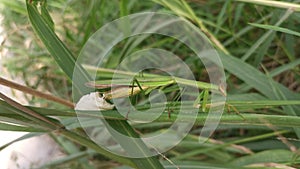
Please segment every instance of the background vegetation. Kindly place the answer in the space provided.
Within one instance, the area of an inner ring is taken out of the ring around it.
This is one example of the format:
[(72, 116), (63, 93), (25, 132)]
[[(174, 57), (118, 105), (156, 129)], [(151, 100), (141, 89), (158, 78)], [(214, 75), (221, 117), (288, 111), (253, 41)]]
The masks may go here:
[[(73, 125), (73, 129), (61, 131), (58, 135), (51, 131), (61, 128), (61, 123), (65, 125), (74, 120), (75, 114), (70, 108), (52, 101), (47, 97), (38, 97), (26, 94), (31, 107), (24, 107), (6, 100), (0, 102), (0, 129), (4, 130), (52, 133), (50, 134), (60, 145), (67, 156), (60, 160), (48, 163), (43, 167), (96, 168), (125, 168), (129, 166), (139, 168), (189, 168), (193, 167), (204, 168), (300, 168), (299, 148), (300, 144), (300, 102), (300, 66), (300, 37), (300, 6), (297, 1), (252, 1), (242, 0), (238, 1), (172, 0), (168, 1), (164, 0), (143, 1), (133, 0), (89, 0), (83, 1), (65, 0), (48, 1), (47, 8), (53, 21), (47, 17), (47, 10), (43, 9), (45, 1), (34, 0), (26, 5), (25, 1), (1, 0), (3, 20), (2, 21), (4, 40), (0, 48), (5, 54), (2, 60), (12, 76), (22, 77), (28, 87), (44, 93), (50, 93), (65, 100), (71, 101), (72, 83), (71, 76), (66, 67), (74, 67), (74, 62), (84, 44), (95, 31), (105, 24), (126, 15), (138, 12), (153, 11), (170, 13), (187, 19), (204, 32), (218, 50), (226, 72), (227, 84), (228, 103), (238, 108), (238, 112), (243, 118), (235, 113), (226, 112), (222, 117), (221, 123), (216, 132), (203, 144), (198, 143), (199, 130), (206, 115), (200, 109), (196, 125), (187, 137), (177, 146), (163, 155), (150, 158), (132, 159), (120, 157), (105, 151), (83, 136), (79, 126)], [(134, 50), (144, 49), (152, 47), (161, 47), (173, 51), (189, 64), (199, 81), (208, 81), (207, 76), (200, 63), (194, 61), (194, 54), (186, 48), (181, 46), (175, 40), (159, 36), (154, 36), (143, 40)], [(176, 117), (176, 111), (170, 119), (166, 113), (154, 123), (143, 126), (131, 126), (123, 119), (115, 113), (109, 112), (104, 117), (117, 119), (109, 121), (121, 132), (130, 130), (134, 127), (140, 131), (151, 133), (159, 132), (168, 127), (167, 123), (174, 121)], [(121, 58), (124, 46), (133, 43), (128, 39), (118, 45), (114, 50), (114, 56)], [(108, 67), (113, 69), (119, 60), (111, 60)], [(60, 117), (60, 121), (51, 119), (50, 116)], [(50, 41), (57, 45), (48, 45), (46, 41)], [(129, 126), (123, 128), (117, 124), (125, 124)], [(64, 44), (68, 49), (63, 49)], [(29, 89), (23, 89), (25, 93)], [(58, 38), (55, 36), (53, 27)], [(33, 115), (38, 112), (38, 116)], [(136, 134), (133, 130), (132, 135)]]

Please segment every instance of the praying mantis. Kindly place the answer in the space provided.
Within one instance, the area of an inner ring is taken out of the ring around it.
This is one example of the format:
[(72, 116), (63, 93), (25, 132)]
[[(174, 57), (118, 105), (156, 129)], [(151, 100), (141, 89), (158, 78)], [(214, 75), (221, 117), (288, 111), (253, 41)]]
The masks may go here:
[[(198, 88), (202, 89), (202, 91), (193, 104), (194, 108), (199, 108), (200, 99), (202, 100), (201, 105), (202, 111), (207, 112), (210, 106), (211, 106), (208, 102), (209, 96), (209, 92), (212, 90), (216, 91), (225, 96), (226, 96), (225, 89), (218, 86), (203, 82), (190, 80), (177, 77), (155, 75), (151, 74), (144, 75), (140, 74), (133, 77), (132, 80), (129, 78), (119, 78), (112, 80), (103, 80), (93, 81), (86, 83), (86, 86), (101, 90), (105, 89), (108, 91), (103, 92), (104, 99), (109, 100), (117, 98), (121, 98), (130, 96), (131, 97), (140, 93), (144, 93), (144, 95), (149, 94), (153, 90), (158, 88), (162, 89), (167, 87), (171, 85), (180, 84)], [(179, 99), (182, 92), (180, 92), (172, 99), (177, 101)], [(170, 109), (170, 103), (167, 110), (169, 118), (171, 113), (172, 109)]]
[[(119, 75), (117, 79), (111, 80), (103, 80), (93, 81), (86, 83), (86, 86), (93, 88), (103, 90), (103, 89), (107, 90), (103, 92), (103, 99), (109, 100), (117, 98), (131, 97), (140, 93), (143, 93), (144, 95), (148, 94), (153, 90), (158, 88), (163, 89), (169, 86), (177, 83), (198, 88), (202, 90), (193, 104), (193, 108), (197, 108), (203, 112), (209, 112), (210, 109), (224, 106), (227, 107), (227, 111), (231, 113), (231, 109), (245, 120), (243, 116), (238, 112), (241, 110), (250, 110), (262, 108), (268, 108), (277, 106), (294, 105), (300, 105), (300, 100), (262, 100), (240, 101), (222, 101), (211, 103), (210, 98), (210, 92), (216, 92), (221, 95), (225, 97), (226, 93), (225, 87), (203, 82), (190, 80), (177, 77), (165, 76), (149, 74), (141, 74), (133, 76), (132, 80), (127, 76), (123, 77)], [(175, 104), (168, 104), (168, 110), (167, 110), (169, 118), (172, 111), (174, 111), (170, 107)], [(173, 100), (177, 101), (180, 96), (180, 91), (177, 96)]]

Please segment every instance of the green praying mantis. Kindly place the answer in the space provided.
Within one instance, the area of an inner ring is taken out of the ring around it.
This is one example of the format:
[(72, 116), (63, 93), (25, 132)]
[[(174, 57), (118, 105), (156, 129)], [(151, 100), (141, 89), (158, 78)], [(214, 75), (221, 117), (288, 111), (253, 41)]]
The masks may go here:
[[(226, 96), (225, 90), (221, 87), (207, 83), (198, 81), (194, 81), (177, 77), (165, 76), (149, 74), (144, 75), (143, 73), (138, 74), (140, 75), (136, 75), (131, 78), (119, 78), (112, 80), (111, 79), (107, 80), (103, 80), (93, 81), (86, 83), (86, 86), (101, 90), (105, 89), (108, 91), (103, 92), (104, 99), (109, 100), (117, 98), (131, 97), (140, 93), (142, 93), (145, 95), (149, 94), (153, 90), (158, 88), (162, 89), (172, 85), (179, 84), (198, 88), (203, 90), (202, 91), (193, 104), (194, 108), (202, 107), (202, 111), (207, 112), (209, 108), (215, 106), (208, 103), (209, 93), (212, 90), (219, 93), (224, 96)], [(176, 101), (180, 98), (182, 91), (177, 93), (178, 94), (172, 99)], [(171, 104), (168, 104), (168, 115), (170, 119), (170, 112), (173, 110), (169, 108)], [(201, 105), (199, 104), (201, 100)]]
[[(105, 89), (106, 91), (102, 92), (104, 96), (104, 99), (109, 100), (117, 98), (131, 97), (140, 93), (147, 95), (153, 90), (158, 88), (163, 89), (171, 85), (180, 84), (198, 88), (202, 90), (193, 103), (193, 107), (198, 109), (203, 112), (209, 112), (211, 108), (216, 108), (225, 106), (227, 108), (227, 112), (231, 112), (232, 110), (237, 114), (245, 121), (244, 117), (240, 113), (241, 110), (251, 110), (263, 108), (268, 108), (277, 106), (300, 105), (300, 100), (262, 100), (240, 101), (218, 101), (211, 103), (210, 96), (211, 92), (216, 92), (226, 98), (226, 92), (225, 87), (221, 85), (219, 86), (204, 82), (190, 80), (177, 77), (166, 76), (158, 75), (151, 74), (139, 73), (139, 75), (133, 75), (129, 73), (125, 72), (119, 72), (119, 76), (113, 80), (110, 79), (93, 81), (86, 83), (87, 86), (93, 88), (102, 90)], [(167, 110), (169, 118), (170, 118), (172, 110), (173, 103), (167, 104), (168, 106)], [(177, 101), (180, 97), (180, 91), (178, 95), (173, 98), (173, 101)], [(104, 69), (100, 71), (109, 71), (110, 74), (114, 70)]]

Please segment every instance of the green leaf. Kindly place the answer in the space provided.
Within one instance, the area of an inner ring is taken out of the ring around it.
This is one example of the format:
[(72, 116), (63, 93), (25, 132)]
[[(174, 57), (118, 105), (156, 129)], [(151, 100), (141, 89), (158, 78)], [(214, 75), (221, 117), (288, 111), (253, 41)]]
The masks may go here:
[(242, 157), (239, 158), (231, 162), (230, 164), (236, 166), (242, 166), (259, 163), (268, 163), (272, 162), (277, 163), (286, 163), (293, 162), (294, 157), (296, 154), (290, 151), (286, 150), (268, 150), (266, 151), (260, 152), (255, 154)]
[(54, 30), (54, 23), (47, 9), (47, 0), (46, 0), (42, 3), (41, 8), (41, 15), (44, 19), (48, 25), (52, 30), (53, 32)]
[(32, 127), (21, 126), (10, 124), (0, 122), (0, 130), (7, 131), (12, 131), (27, 132), (41, 132), (45, 130), (43, 130)]
[(250, 25), (261, 28), (275, 31), (284, 33), (293, 35), (298, 36), (300, 37), (300, 33), (295, 31), (291, 30), (290, 29), (277, 26), (271, 25), (261, 24), (253, 23), (249, 23)]
[(270, 76), (274, 77), (275, 76), (285, 71), (296, 68), (296, 66), (300, 65), (300, 59), (298, 59), (294, 60), (294, 61), (283, 65), (275, 69), (270, 72)]
[[(236, 124), (245, 125), (262, 126), (271, 125), (281, 127), (300, 127), (300, 117), (277, 115), (269, 115), (257, 114), (243, 113), (242, 115), (244, 119), (239, 116), (235, 114), (224, 114), (221, 119), (220, 124)], [(43, 108), (29, 107), (33, 110), (43, 115), (47, 116), (66, 117), (70, 118), (65, 118), (61, 121), (65, 124), (79, 126), (77, 121), (75, 117), (88, 117), (92, 119), (105, 119), (103, 118), (110, 119), (124, 120), (126, 119), (115, 110), (104, 111), (99, 114), (98, 111), (82, 111), (75, 113), (74, 110), (63, 111)], [(6, 104), (2, 101), (0, 101), (0, 120), (4, 120), (8, 117), (13, 117), (13, 119), (17, 119), (20, 117), (11, 115), (18, 115), (10, 109), (8, 109), (12, 106)], [(133, 109), (129, 115), (138, 120), (146, 120), (150, 117), (156, 117), (158, 114), (147, 112), (148, 113), (135, 112)], [(163, 113), (160, 117), (155, 120), (155, 122), (172, 122), (176, 120), (178, 108), (172, 107), (174, 110), (171, 117), (169, 118), (167, 113)], [(263, 101), (263, 104), (276, 105), (284, 105), (299, 104), (299, 101)], [(196, 120), (196, 124), (203, 125), (205, 121), (207, 114), (205, 113), (199, 113)], [(257, 106), (261, 106), (260, 101), (246, 101), (242, 104), (246, 105), (251, 103)], [(21, 125), (26, 125), (26, 123), (29, 127), (31, 123), (27, 121), (22, 122), (16, 121), (12, 121)], [(229, 101), (236, 106), (242, 105), (241, 102), (233, 101)], [(138, 111), (139, 110), (147, 109), (147, 106), (137, 107)], [(188, 114), (184, 116), (186, 119), (193, 118)], [(160, 105), (152, 105), (154, 111), (155, 107)], [(160, 106), (165, 105), (163, 102)], [(122, 129), (124, 133), (127, 131)], [(132, 135), (132, 137), (136, 137), (136, 135)], [(36, 125), (31, 127), (37, 127)], [(5, 112), (2, 111), (5, 110)]]
[(20, 141), (30, 138), (41, 135), (41, 133), (29, 133), (27, 134), (26, 134), (12, 141), (10, 141), (10, 142), (5, 144), (0, 147), (0, 151), (14, 143)]
[(51, 168), (52, 167), (57, 168), (57, 166), (73, 162), (81, 159), (87, 156), (96, 153), (92, 151), (82, 151), (84, 152), (80, 152), (76, 153), (66, 156), (63, 157), (53, 161), (49, 162), (38, 168), (39, 169)]
[(293, 9), (295, 11), (300, 11), (300, 5), (296, 3), (286, 2), (282, 1), (266, 0), (237, 0), (237, 1), (249, 3), (253, 3), (253, 4), (269, 6), (274, 7), (288, 9)]

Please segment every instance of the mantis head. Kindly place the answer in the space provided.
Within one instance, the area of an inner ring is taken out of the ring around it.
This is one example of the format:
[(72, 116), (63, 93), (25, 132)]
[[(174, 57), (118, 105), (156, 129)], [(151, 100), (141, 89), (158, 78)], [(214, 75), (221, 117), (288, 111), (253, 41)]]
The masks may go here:
[(114, 105), (111, 104), (107, 102), (104, 98), (106, 96), (100, 94), (99, 92), (92, 92), (92, 93), (82, 96), (75, 106), (75, 110), (109, 110), (113, 109)]

